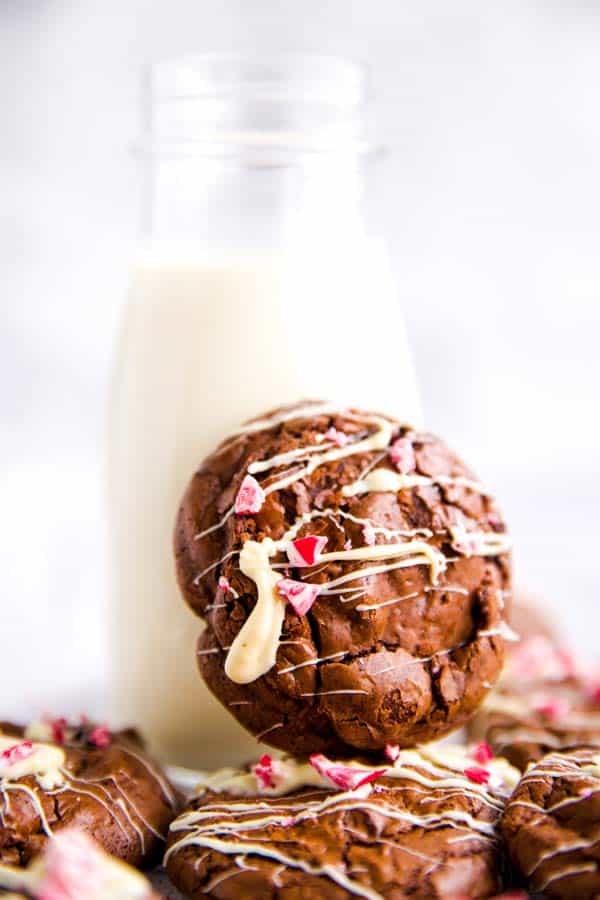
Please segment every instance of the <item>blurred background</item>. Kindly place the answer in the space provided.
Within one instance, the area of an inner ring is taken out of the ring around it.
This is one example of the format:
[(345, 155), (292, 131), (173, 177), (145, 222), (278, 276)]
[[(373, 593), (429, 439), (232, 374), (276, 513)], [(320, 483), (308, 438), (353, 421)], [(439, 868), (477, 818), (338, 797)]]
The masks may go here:
[(0, 423), (1, 570), (4, 596), (0, 648), (3, 664), (2, 715), (22, 715), (22, 708), (100, 711), (104, 703), (108, 595), (103, 482), (106, 401), (117, 331), (140, 223), (140, 175), (129, 148), (140, 131), (140, 66), (153, 58), (207, 50), (297, 50), (348, 55), (371, 64), (377, 119), (393, 137), (394, 151), (384, 164), (387, 190), (379, 192), (380, 213), (389, 236), (428, 424), (468, 459), (502, 501), (516, 543), (518, 584), (541, 596), (582, 652), (595, 653), (598, 624), (597, 511), (600, 501), (600, 426), (598, 418), (600, 295), (600, 119), (598, 112), (600, 21), (595, 4), (568, 0), (504, 0), (500, 3), (430, 0), (172, 0), (164, 4), (143, 0), (2, 0), (0, 7)]

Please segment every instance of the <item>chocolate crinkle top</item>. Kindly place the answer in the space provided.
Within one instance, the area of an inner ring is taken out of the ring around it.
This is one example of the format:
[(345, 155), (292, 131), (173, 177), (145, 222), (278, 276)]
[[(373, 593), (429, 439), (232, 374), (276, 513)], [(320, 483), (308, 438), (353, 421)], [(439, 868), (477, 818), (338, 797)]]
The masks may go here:
[(504, 618), (504, 599), (510, 591), (510, 542), (494, 499), (455, 454), (438, 439), (379, 414), (354, 410), (335, 411), (321, 404), (277, 410), (243, 427), (204, 461), (189, 483), (177, 518), (175, 545), (179, 583), (188, 603), (207, 623), (198, 645), (199, 668), (211, 690), (244, 726), (268, 743), (293, 753), (375, 751), (390, 743), (408, 746), (435, 738), (459, 726), (472, 714), (500, 673), (508, 630)]
[(189, 806), (172, 825), (166, 859), (168, 874), (186, 897), (258, 897), (262, 898), (297, 897), (306, 900), (341, 900), (359, 897), (376, 900), (491, 897), (501, 888), (502, 862), (496, 828), (506, 800), (518, 779), (518, 773), (503, 760), (488, 759), (483, 766), (476, 761), (482, 748), (470, 752), (459, 748), (428, 746), (410, 750), (395, 750), (393, 762), (378, 761), (377, 767), (359, 759), (341, 764), (317, 753), (307, 761), (290, 758), (275, 760), (266, 755), (248, 771), (223, 770), (208, 777)]
[(136, 866), (150, 865), (159, 858), (167, 830), (180, 805), (180, 798), (156, 763), (145, 753), (137, 735), (133, 731), (112, 732), (105, 726), (92, 723), (85, 719), (78, 723), (70, 723), (63, 719), (46, 719), (24, 727), (4, 722), (0, 726), (0, 866), (26, 866), (58, 835), (71, 828), (78, 829), (90, 836), (111, 855)]
[(600, 897), (600, 837), (597, 830), (600, 817), (600, 754), (598, 748), (580, 747), (550, 753), (528, 768), (507, 805), (501, 821), (501, 831), (507, 845), (512, 865), (531, 891), (548, 898), (579, 898), (583, 900)]

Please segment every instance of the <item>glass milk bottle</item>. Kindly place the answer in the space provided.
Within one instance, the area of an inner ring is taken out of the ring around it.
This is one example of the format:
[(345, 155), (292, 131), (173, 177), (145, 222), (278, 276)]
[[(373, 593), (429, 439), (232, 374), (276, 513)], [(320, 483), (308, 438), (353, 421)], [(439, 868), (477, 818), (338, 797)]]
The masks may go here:
[(368, 226), (362, 208), (363, 170), (370, 151), (360, 132), (365, 87), (363, 70), (347, 61), (317, 57), (244, 58), (229, 56), (203, 56), (152, 67), (147, 98), (147, 131), (142, 157), (147, 181), (144, 242), (134, 266), (122, 330), (110, 409), (109, 494), (114, 573), (113, 624), (113, 716), (116, 722), (138, 724), (155, 751), (170, 762), (197, 767), (217, 767), (255, 757), (258, 746), (208, 692), (197, 671), (194, 648), (203, 623), (187, 609), (176, 587), (171, 533), (180, 497), (199, 462), (242, 421), (278, 405), (312, 397), (385, 411), (418, 425), (419, 402), (400, 305), (384, 244)]

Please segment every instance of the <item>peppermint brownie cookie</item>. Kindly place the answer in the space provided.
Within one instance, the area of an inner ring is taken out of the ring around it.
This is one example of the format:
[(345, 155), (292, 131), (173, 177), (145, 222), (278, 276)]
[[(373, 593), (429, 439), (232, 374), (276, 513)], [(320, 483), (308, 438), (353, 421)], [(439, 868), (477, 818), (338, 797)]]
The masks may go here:
[(546, 752), (580, 744), (600, 745), (600, 681), (597, 675), (576, 664), (571, 654), (557, 647), (544, 637), (536, 636), (521, 642), (509, 655), (505, 669), (496, 687), (485, 700), (469, 726), (469, 733), (473, 739), (487, 741), (496, 753), (506, 756), (514, 765), (524, 770), (530, 762), (540, 759)]
[(280, 410), (250, 424), (222, 444), (199, 468), (185, 493), (177, 521), (175, 545), (179, 583), (189, 605), (207, 622), (197, 650), (200, 667), (208, 686), (245, 727), (267, 743), (293, 753), (375, 751), (391, 742), (406, 746), (441, 735), (462, 725), (478, 706), (502, 669), (506, 631), (503, 597), (510, 586), (509, 540), (494, 500), (463, 463), (440, 440), (381, 415), (355, 411), (336, 412), (314, 403), (301, 407)]
[(500, 825), (513, 864), (526, 882), (530, 890), (550, 898), (595, 898), (600, 896), (600, 758), (598, 750), (583, 748), (561, 752), (550, 753), (528, 769), (507, 805)]
[(350, 897), (379, 898), (446, 898), (466, 895), (473, 898), (493, 896), (501, 887), (501, 854), (497, 845), (496, 825), (508, 795), (518, 780), (518, 772), (502, 760), (486, 760), (484, 764), (461, 748), (423, 746), (412, 751), (388, 747), (389, 761), (375, 766), (357, 761), (339, 763), (315, 753), (307, 763), (290, 757), (275, 761), (266, 755), (248, 771), (222, 770), (206, 780), (186, 811), (172, 825), (166, 857), (167, 873), (188, 898), (206, 896), (227, 900), (240, 897), (260, 898), (301, 897), (305, 900), (343, 900)]
[(127, 732), (112, 734), (105, 728), (87, 722), (73, 727), (63, 720), (32, 724), (27, 729), (3, 723), (0, 727), (0, 864), (23, 866), (44, 848), (49, 838), (69, 827), (76, 827), (89, 834), (108, 852), (133, 865), (139, 866), (151, 863), (160, 852), (170, 822), (177, 812), (177, 797), (161, 771), (144, 753), (134, 734)]
[(64, 829), (46, 843), (44, 850), (27, 869), (0, 865), (0, 895), (7, 900), (85, 900), (158, 900), (146, 878), (133, 868), (103, 852), (97, 844), (83, 832), (72, 829)]

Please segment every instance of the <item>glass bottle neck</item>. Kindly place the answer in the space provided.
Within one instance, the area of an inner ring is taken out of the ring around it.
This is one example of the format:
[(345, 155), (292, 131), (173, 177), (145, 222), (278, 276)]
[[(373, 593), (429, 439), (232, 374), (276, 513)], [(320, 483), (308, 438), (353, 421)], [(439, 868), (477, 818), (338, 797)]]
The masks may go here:
[(214, 248), (261, 248), (299, 241), (307, 242), (337, 239), (363, 233), (361, 157), (355, 153), (327, 152), (306, 154), (292, 164), (275, 164), (255, 162), (250, 166), (240, 159), (219, 156), (153, 157), (147, 160), (147, 174), (144, 231), (152, 240), (193, 242)]

